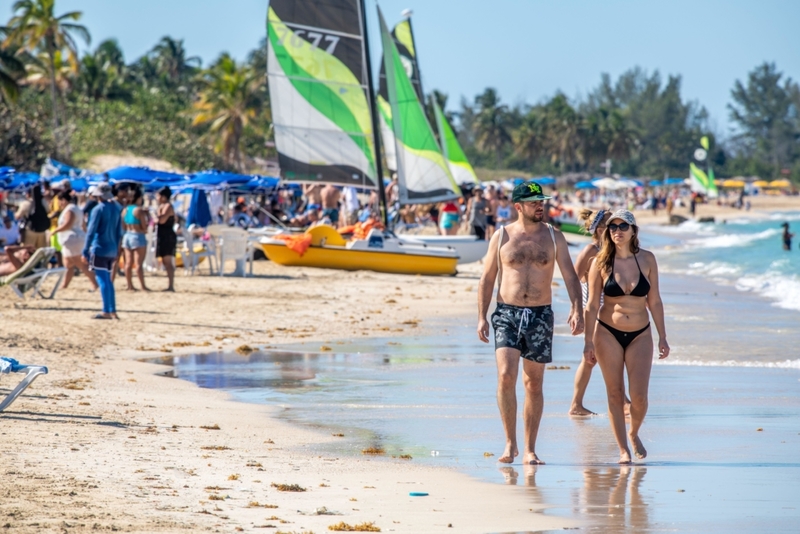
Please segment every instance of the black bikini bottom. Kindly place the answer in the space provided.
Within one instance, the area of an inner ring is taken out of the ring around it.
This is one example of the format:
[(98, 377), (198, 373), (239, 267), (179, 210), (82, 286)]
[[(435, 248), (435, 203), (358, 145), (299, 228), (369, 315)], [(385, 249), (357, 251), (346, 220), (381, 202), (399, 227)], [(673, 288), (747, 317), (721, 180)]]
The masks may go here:
[(636, 338), (641, 334), (650, 328), (650, 322), (644, 328), (631, 332), (622, 331), (612, 327), (598, 319), (597, 322), (608, 330), (615, 338), (624, 350)]

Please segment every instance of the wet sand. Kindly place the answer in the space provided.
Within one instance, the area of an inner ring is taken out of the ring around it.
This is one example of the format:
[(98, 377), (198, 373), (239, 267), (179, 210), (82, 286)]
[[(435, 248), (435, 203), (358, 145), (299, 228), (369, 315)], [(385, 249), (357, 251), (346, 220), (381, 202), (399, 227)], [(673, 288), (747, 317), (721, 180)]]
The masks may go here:
[[(544, 517), (523, 490), (480, 481), (453, 470), (418, 465), (415, 461), (313, 454), (312, 446), (341, 438), (280, 422), (271, 407), (232, 402), (226, 394), (161, 376), (162, 366), (138, 362), (139, 358), (245, 346), (304, 342), (321, 350), (342, 338), (401, 337), (424, 331), (427, 322), (475, 307), (477, 279), (474, 269), (454, 278), (404, 277), (371, 273), (282, 268), (267, 262), (257, 262), (255, 278), (176, 277), (177, 294), (120, 292), (125, 282), (117, 279), (119, 322), (89, 319), (100, 307), (99, 295), (87, 292), (88, 283), (80, 277), (53, 300), (19, 301), (7, 287), (0, 290), (3, 354), (27, 363), (48, 365), (51, 373), (38, 379), (0, 418), (2, 426), (2, 524), (16, 532), (115, 530), (131, 532), (214, 531), (258, 531), (267, 524), (286, 532), (321, 532), (342, 521), (351, 525), (373, 522), (385, 532), (479, 532), (557, 529), (577, 524), (572, 519)], [(281, 492), (271, 484), (299, 484), (306, 492)], [(148, 278), (150, 288), (163, 289), (167, 281), (163, 276)], [(340, 515), (308, 515), (323, 507)], [(3, 376), (0, 385), (10, 388), (16, 376)], [(409, 497), (411, 491), (429, 492), (429, 497)]]

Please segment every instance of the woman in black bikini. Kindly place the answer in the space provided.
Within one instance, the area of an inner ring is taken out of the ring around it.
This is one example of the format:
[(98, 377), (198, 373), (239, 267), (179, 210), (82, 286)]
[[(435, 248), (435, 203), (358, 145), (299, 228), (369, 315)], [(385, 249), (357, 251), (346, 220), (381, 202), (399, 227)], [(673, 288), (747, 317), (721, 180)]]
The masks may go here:
[[(653, 339), (649, 319), (649, 310), (659, 336), (658, 346), (660, 359), (666, 358), (670, 351), (666, 338), (663, 305), (660, 295), (656, 260), (652, 252), (639, 249), (638, 230), (633, 214), (626, 210), (616, 210), (609, 219), (602, 248), (590, 268), (588, 277), (589, 297), (585, 312), (586, 323), (584, 357), (590, 363), (599, 362), (606, 385), (611, 426), (620, 450), (620, 464), (632, 463), (628, 438), (638, 459), (646, 458), (647, 452), (638, 434), (647, 411), (649, 379), (652, 365)], [(629, 386), (631, 423), (627, 436), (623, 404), (625, 399), (624, 374), (627, 370)], [(600, 306), (601, 292), (605, 302)]]
[(167, 273), (168, 279), (168, 288), (163, 291), (174, 292), (175, 257), (177, 242), (177, 236), (174, 230), (175, 218), (175, 213), (171, 201), (171, 190), (167, 185), (158, 191), (157, 196), (158, 204), (156, 234), (157, 239), (156, 250), (156, 256), (161, 259)]

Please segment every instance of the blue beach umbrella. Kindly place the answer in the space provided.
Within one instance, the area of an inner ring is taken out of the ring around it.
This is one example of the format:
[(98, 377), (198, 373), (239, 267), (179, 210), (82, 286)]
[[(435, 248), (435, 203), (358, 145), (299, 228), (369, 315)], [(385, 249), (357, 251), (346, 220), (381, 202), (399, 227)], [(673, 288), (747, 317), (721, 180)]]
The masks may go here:
[(186, 185), (190, 187), (197, 187), (207, 189), (228, 189), (234, 186), (243, 185), (250, 181), (253, 177), (249, 175), (245, 175), (215, 170), (208, 170), (194, 174)]
[(199, 189), (193, 189), (186, 222), (187, 227), (192, 224), (195, 224), (200, 227), (205, 228), (210, 224), (212, 217), (205, 190)]
[(279, 178), (264, 176), (253, 176), (249, 181), (244, 184), (234, 186), (233, 190), (237, 192), (252, 193), (265, 193), (274, 191), (278, 186), (280, 182)]
[(574, 185), (575, 189), (596, 189), (597, 187), (590, 181), (580, 181), (582, 182), (578, 182)]
[(653, 180), (648, 183), (648, 186), (652, 187), (665, 185), (660, 181), (658, 180)]
[(669, 177), (664, 180), (663, 184), (666, 185), (680, 185), (685, 183), (685, 179), (681, 178)]
[(534, 178), (533, 180), (537, 183), (541, 185), (553, 185), (556, 183), (556, 179), (552, 177), (542, 177), (540, 178)]
[(127, 182), (139, 184), (148, 184), (157, 180), (164, 182), (178, 182), (186, 179), (183, 175), (169, 172), (153, 170), (147, 167), (140, 167), (122, 166), (110, 170), (105, 173), (108, 177), (111, 183)]

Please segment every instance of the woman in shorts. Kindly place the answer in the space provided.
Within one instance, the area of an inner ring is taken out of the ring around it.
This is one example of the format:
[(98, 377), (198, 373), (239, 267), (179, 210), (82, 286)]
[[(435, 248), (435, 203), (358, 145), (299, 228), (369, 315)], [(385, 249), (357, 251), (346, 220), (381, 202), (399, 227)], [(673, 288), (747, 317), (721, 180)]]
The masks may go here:
[(132, 274), (135, 269), (142, 290), (149, 291), (145, 283), (143, 265), (147, 249), (147, 239), (146, 235), (149, 222), (149, 218), (147, 210), (143, 208), (143, 195), (140, 188), (134, 188), (131, 199), (131, 203), (124, 208), (123, 215), (123, 227), (124, 233), (122, 241), (122, 246), (124, 257), (124, 269), (128, 291), (137, 291), (132, 282)]
[(66, 270), (62, 288), (67, 289), (74, 275), (75, 268), (79, 269), (88, 279), (94, 291), (98, 288), (94, 272), (89, 269), (88, 263), (82, 254), (86, 238), (86, 234), (83, 228), (83, 213), (76, 205), (77, 200), (72, 190), (65, 190), (58, 193), (59, 204), (62, 209), (57, 221), (57, 225), (52, 232), (60, 244), (63, 263)]

